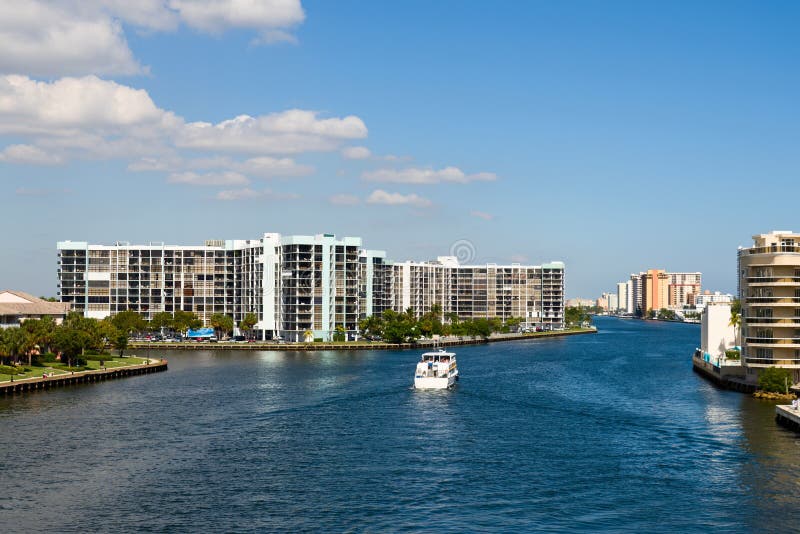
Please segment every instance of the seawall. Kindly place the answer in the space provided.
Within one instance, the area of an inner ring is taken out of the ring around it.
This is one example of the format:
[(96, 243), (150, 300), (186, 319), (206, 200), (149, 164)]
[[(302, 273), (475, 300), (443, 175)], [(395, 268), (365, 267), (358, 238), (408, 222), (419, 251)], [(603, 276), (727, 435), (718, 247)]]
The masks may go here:
[(70, 374), (60, 375), (44, 378), (34, 378), (22, 379), (12, 382), (7, 382), (0, 384), (0, 395), (9, 395), (72, 385), (96, 382), (164, 371), (168, 368), (168, 360), (160, 360), (159, 362), (125, 367), (102, 370), (83, 371)]
[(693, 370), (697, 373), (714, 383), (721, 388), (747, 393), (753, 393), (756, 389), (756, 385), (745, 382), (743, 375), (740, 376), (741, 366), (726, 366), (730, 368), (720, 367), (705, 361), (695, 353), (692, 358)]
[(282, 343), (266, 342), (240, 343), (220, 342), (216, 343), (198, 342), (137, 342), (129, 344), (129, 348), (137, 351), (146, 350), (246, 350), (269, 351), (342, 351), (365, 350), (416, 350), (437, 347), (472, 345), (509, 341), (528, 340), (597, 333), (597, 329), (586, 329), (549, 332), (541, 332), (526, 334), (496, 334), (488, 338), (474, 338), (436, 341), (428, 340), (411, 343), (394, 344), (377, 342), (365, 343), (337, 343), (333, 342), (311, 343)]

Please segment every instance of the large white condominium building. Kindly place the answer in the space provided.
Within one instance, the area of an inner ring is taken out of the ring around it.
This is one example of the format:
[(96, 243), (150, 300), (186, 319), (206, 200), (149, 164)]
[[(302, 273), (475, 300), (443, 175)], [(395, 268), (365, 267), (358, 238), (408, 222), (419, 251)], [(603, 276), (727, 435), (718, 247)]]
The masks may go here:
[(452, 312), (463, 318), (518, 317), (531, 326), (563, 328), (564, 264), (559, 262), (537, 266), (508, 265), (461, 266), (453, 257), (425, 263), (387, 261), (385, 252), (363, 249), (360, 237), (337, 238), (333, 235), (287, 236), (269, 233), (256, 240), (207, 241), (203, 246), (178, 246), (155, 242), (143, 246), (120, 242), (108, 246), (71, 241), (58, 242), (59, 298), (88, 317), (103, 318), (129, 309), (149, 319), (158, 312), (192, 311), (207, 324), (211, 314), (230, 315), (237, 324), (247, 313), (255, 313), (259, 320), (255, 328), (261, 338), (281, 337), (301, 341), (309, 330), (315, 338), (330, 339), (337, 330), (353, 335), (357, 332), (359, 319), (391, 309), (401, 312), (411, 307), (418, 316), (439, 304), (445, 317)]
[(795, 383), (800, 381), (800, 234), (789, 231), (774, 231), (768, 234), (753, 235), (754, 247), (738, 249), (738, 280), (741, 305), (741, 329), (742, 363), (748, 367), (748, 378), (753, 378), (759, 368), (775, 366), (793, 369)]
[(454, 313), (461, 319), (494, 318), (508, 319), (512, 317), (521, 319), (524, 325), (549, 329), (561, 329), (564, 324), (564, 264), (559, 261), (536, 266), (486, 264), (482, 265), (460, 265), (455, 257), (445, 256), (429, 262), (411, 262), (395, 263), (393, 275), (395, 287), (392, 307), (397, 310), (412, 309), (418, 317), (431, 310), (432, 306), (439, 305), (445, 316)]

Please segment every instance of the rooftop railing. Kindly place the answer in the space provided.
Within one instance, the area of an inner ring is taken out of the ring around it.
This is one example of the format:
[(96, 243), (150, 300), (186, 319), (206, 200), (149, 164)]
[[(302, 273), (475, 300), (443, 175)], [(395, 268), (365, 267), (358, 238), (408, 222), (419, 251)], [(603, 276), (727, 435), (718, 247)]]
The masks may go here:
[(800, 254), (800, 245), (776, 245), (778, 244), (764, 247), (753, 247), (740, 249), (740, 254), (748, 255), (761, 254), (791, 253)]

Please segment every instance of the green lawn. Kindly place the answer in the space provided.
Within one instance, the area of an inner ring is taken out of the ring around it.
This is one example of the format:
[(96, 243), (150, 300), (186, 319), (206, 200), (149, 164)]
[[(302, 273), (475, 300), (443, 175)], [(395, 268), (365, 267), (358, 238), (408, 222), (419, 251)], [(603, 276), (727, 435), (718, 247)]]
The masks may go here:
[[(31, 366), (23, 365), (19, 367), (29, 368), (30, 370), (23, 373), (13, 375), (13, 380), (16, 381), (23, 379), (35, 377), (42, 377), (43, 372), (49, 374), (47, 376), (68, 374), (71, 371), (57, 367), (67, 367), (59, 363), (46, 363), (41, 366)], [(115, 357), (110, 357), (104, 361), (104, 365), (107, 369), (112, 368), (144, 364), (147, 359), (138, 357), (127, 357), (123, 358)], [(99, 361), (89, 360), (86, 366), (89, 370), (96, 370), (101, 368)], [(0, 373), (0, 382), (7, 382), (11, 380), (11, 375)]]

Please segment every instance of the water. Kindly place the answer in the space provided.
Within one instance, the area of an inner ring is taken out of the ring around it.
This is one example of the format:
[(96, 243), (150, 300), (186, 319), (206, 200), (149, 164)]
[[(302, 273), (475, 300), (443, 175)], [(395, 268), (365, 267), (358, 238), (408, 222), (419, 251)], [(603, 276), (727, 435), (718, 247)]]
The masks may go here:
[(0, 400), (0, 532), (59, 531), (415, 531), (419, 530), (554, 531), (797, 531), (800, 512), (800, 437), (775, 425), (773, 407), (735, 392), (718, 390), (691, 371), (690, 356), (700, 337), (697, 325), (598, 319), (599, 334), (458, 348), (461, 380), (454, 391), (422, 392), (410, 388), (418, 351), (333, 353), (179, 352), (166, 354), (171, 364), (168, 372)]

